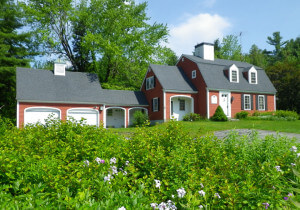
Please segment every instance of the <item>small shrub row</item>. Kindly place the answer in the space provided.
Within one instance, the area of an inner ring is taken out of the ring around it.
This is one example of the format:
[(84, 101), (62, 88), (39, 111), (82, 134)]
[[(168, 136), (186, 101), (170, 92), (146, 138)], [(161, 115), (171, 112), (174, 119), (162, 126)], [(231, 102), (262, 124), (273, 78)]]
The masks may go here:
[(183, 121), (199, 121), (205, 119), (198, 114), (196, 113), (188, 113), (190, 114), (186, 114), (183, 118)]
[(243, 111), (236, 113), (235, 118), (240, 119), (246, 119), (246, 118), (262, 120), (283, 120), (292, 121), (297, 120), (299, 119), (299, 115), (296, 112), (292, 111), (280, 110), (278, 110), (274, 112), (259, 112), (257, 111), (252, 114), (252, 116), (249, 116), (249, 112), (245, 111)]

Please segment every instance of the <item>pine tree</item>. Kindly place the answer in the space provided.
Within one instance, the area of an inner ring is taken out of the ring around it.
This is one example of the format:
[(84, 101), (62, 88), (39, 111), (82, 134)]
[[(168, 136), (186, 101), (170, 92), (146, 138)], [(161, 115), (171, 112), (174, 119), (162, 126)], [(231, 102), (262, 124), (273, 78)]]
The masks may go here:
[(16, 83), (15, 70), (18, 65), (20, 67), (29, 65), (29, 59), (28, 61), (29, 52), (28, 48), (30, 33), (19, 33), (23, 26), (21, 22), (21, 13), (19, 8), (13, 0), (0, 0), (0, 109), (0, 115), (6, 117), (13, 119), (15, 118), (16, 108), (15, 89)]

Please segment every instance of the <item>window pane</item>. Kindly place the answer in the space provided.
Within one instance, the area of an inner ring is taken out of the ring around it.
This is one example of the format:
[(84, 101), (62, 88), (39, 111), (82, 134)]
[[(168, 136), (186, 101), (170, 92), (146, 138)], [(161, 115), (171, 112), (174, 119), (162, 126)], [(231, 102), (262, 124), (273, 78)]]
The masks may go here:
[(237, 82), (237, 71), (232, 71), (232, 82)]
[(265, 108), (265, 103), (264, 96), (259, 96), (258, 99), (259, 106), (259, 110), (264, 110)]
[(180, 111), (185, 111), (185, 100), (179, 100), (180, 106)]
[(244, 98), (244, 109), (246, 110), (250, 110), (250, 96), (249, 95), (245, 95)]
[(256, 83), (256, 75), (253, 71), (251, 74), (251, 83)]

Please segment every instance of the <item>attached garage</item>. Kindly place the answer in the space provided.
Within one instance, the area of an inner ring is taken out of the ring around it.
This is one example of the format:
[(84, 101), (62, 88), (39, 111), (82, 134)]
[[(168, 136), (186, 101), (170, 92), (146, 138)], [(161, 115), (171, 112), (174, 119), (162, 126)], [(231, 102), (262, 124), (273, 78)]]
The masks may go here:
[(43, 107), (35, 107), (33, 108), (29, 108), (25, 109), (24, 114), (24, 125), (31, 124), (39, 123), (44, 124), (46, 119), (51, 116), (51, 117), (60, 119), (61, 113), (59, 109)]
[(84, 122), (88, 125), (92, 125), (99, 126), (99, 114), (98, 110), (93, 109), (75, 108), (73, 109), (69, 109), (67, 112), (68, 119), (71, 117), (78, 121), (84, 119)]

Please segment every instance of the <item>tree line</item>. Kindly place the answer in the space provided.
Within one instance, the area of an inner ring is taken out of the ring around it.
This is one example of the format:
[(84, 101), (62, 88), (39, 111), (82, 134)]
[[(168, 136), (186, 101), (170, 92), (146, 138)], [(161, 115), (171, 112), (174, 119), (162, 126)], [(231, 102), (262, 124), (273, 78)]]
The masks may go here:
[[(101, 85), (105, 88), (138, 90), (150, 63), (174, 65), (178, 58), (170, 48), (164, 47), (168, 40), (168, 26), (160, 23), (149, 24), (150, 17), (146, 14), (147, 2), (137, 4), (131, 0), (92, 0), (88, 1), (82, 0), (25, 0), (17, 2), (13, 0), (0, 0), (0, 115), (10, 118), (15, 119), (16, 106), (15, 71), (16, 67), (30, 67), (45, 69), (53, 69), (52, 60), (42, 62), (38, 56), (61, 58), (71, 62), (69, 70), (94, 73), (98, 75)], [(278, 108), (293, 110), (300, 112), (299, 103), (299, 72), (300, 65), (299, 54), (300, 38), (283, 42), (279, 32), (275, 32), (272, 37), (267, 38), (268, 43), (275, 46), (274, 52), (259, 49), (255, 44), (247, 54), (243, 54), (237, 36), (229, 35), (220, 40), (215, 40), (216, 57), (220, 58), (245, 61), (265, 68), (273, 83), (278, 91)]]

